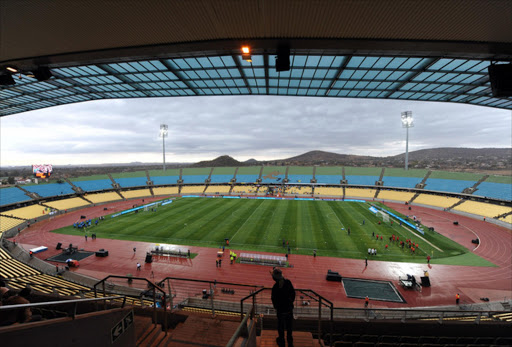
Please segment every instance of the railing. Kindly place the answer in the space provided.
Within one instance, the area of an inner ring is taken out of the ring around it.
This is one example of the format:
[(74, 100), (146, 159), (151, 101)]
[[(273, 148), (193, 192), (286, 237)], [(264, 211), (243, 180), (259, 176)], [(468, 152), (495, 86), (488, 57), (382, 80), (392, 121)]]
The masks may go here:
[(110, 285), (107, 281), (109, 279), (126, 279), (130, 285), (134, 280), (141, 281), (150, 289), (145, 291), (152, 290), (153, 304), (153, 320), (156, 327), (157, 323), (157, 305), (156, 292), (158, 291), (162, 293), (162, 298), (163, 304), (161, 305), (164, 311), (164, 320), (163, 325), (166, 336), (168, 328), (167, 323), (167, 309), (166, 292), (161, 288), (154, 283), (149, 280), (145, 278), (128, 276), (122, 276), (110, 275), (97, 282), (93, 287), (95, 297), (97, 297), (97, 289), (98, 285), (101, 285), (103, 294), (105, 296), (107, 295), (106, 291), (106, 287)]
[(254, 305), (248, 314), (246, 314), (239, 326), (225, 347), (233, 347), (237, 342), (239, 338), (243, 338), (243, 340), (239, 345), (242, 347), (251, 347), (256, 346), (256, 325), (257, 323), (255, 319), (254, 310)]
[[(296, 294), (294, 314), (294, 318), (313, 318), (317, 320), (317, 332), (319, 340), (323, 337), (323, 321), (329, 321), (329, 331), (326, 335), (332, 347), (332, 339), (334, 315), (334, 308), (333, 303), (312, 290), (308, 289), (295, 289)], [(250, 299), (252, 304), (250, 312), (263, 318), (265, 314), (269, 315), (275, 313), (271, 300), (271, 288), (261, 288), (240, 300), (240, 319), (244, 320), (244, 303)], [(317, 308), (313, 303), (317, 303)], [(327, 319), (321, 318), (327, 316)]]
[(121, 307), (124, 307), (125, 303), (125, 296), (111, 296), (109, 297), (99, 298), (81, 299), (71, 300), (55, 301), (36, 303), (23, 304), (13, 305), (0, 306), (0, 312), (17, 309), (25, 309), (30, 308), (28, 309), (39, 307), (61, 305), (68, 305), (72, 304), (73, 305), (70, 316), (73, 319), (75, 319), (78, 305), (79, 304), (90, 302), (104, 301), (105, 302), (110, 300), (119, 299), (123, 299)]

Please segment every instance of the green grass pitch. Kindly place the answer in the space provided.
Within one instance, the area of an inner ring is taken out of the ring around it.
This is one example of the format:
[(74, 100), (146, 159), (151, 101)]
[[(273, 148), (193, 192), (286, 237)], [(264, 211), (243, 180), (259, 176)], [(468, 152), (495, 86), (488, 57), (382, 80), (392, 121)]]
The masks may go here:
[[(369, 210), (370, 203), (343, 201), (316, 201), (202, 198), (178, 198), (173, 203), (158, 207), (156, 212), (142, 210), (138, 213), (132, 213), (112, 218), (107, 217), (97, 225), (86, 229), (89, 235), (94, 232), (98, 238), (117, 239), (160, 243), (212, 247), (223, 246), (225, 238), (229, 238), (231, 248), (246, 250), (285, 253), (287, 249), (282, 246), (283, 240), (288, 240), (292, 254), (305, 254), (312, 255), (313, 249), (317, 249), (317, 256), (325, 256), (363, 259), (368, 255), (367, 248), (376, 248), (378, 253), (370, 258), (380, 260), (425, 263), (426, 255), (432, 255), (431, 263), (490, 266), (494, 265), (475, 255), (464, 247), (435, 232), (428, 231), (422, 236), (408, 228), (401, 226), (396, 220), (393, 224), (383, 222)], [(390, 242), (389, 238), (393, 234), (399, 236), (400, 240), (411, 239), (420, 245), (414, 255), (407, 247), (401, 248), (397, 242)], [(68, 226), (54, 231), (66, 234), (83, 235), (85, 231)], [(383, 240), (376, 240), (376, 234), (383, 235)]]

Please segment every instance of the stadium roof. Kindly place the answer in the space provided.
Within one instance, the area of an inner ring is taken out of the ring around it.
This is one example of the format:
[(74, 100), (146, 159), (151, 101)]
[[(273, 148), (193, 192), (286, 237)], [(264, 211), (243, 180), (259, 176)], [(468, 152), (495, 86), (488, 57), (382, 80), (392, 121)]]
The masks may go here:
[[(20, 72), (13, 74), (15, 85), (0, 85), (0, 116), (59, 105), (92, 100), (119, 98), (218, 95), (282, 95), (369, 98), (454, 102), (512, 109), (512, 98), (492, 98), (487, 68), (491, 62), (512, 61), (512, 0), (448, 0), (418, 1), (396, 0), (336, 1), (265, 0), (115, 1), (88, 0), (76, 1), (57, 0), (50, 3), (32, 0), (0, 0), (0, 75), (12, 74), (5, 68), (14, 67)], [(291, 71), (276, 72), (275, 59), (277, 48), (284, 45), (290, 48)], [(240, 49), (244, 43), (252, 47), (252, 63), (242, 60)], [(53, 76), (47, 80), (33, 77), (35, 70), (48, 67)]]

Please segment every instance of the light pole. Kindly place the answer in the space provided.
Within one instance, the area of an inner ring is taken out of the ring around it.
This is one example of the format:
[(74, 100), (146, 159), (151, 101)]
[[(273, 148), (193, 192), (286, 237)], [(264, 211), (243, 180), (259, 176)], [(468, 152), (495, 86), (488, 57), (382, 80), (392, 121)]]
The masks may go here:
[(163, 171), (167, 170), (166, 169), (165, 164), (165, 138), (167, 137), (168, 133), (168, 125), (164, 124), (161, 124), (160, 127), (160, 135), (158, 136), (162, 137), (163, 145)]
[(405, 170), (408, 170), (408, 147), (409, 135), (408, 137), (409, 128), (414, 127), (413, 119), (412, 115), (412, 111), (406, 111), (401, 113), (401, 117), (402, 125), (403, 128), (406, 128), (406, 144), (405, 165)]

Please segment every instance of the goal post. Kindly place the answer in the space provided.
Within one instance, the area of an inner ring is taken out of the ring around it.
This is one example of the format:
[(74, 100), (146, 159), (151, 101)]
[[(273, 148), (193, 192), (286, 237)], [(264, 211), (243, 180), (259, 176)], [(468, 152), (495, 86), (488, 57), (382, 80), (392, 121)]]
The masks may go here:
[(377, 214), (377, 216), (383, 220), (383, 222), (389, 222), (389, 215), (381, 211), (378, 211)]

